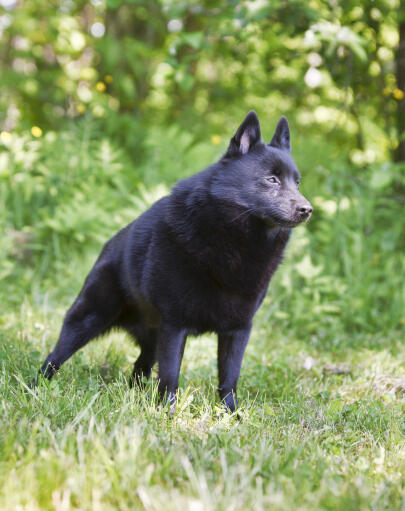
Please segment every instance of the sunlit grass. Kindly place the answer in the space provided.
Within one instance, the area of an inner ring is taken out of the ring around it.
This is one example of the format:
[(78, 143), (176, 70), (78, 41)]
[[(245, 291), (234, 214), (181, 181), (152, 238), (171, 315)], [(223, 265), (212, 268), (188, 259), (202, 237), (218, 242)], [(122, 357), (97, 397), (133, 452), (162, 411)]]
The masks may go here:
[(387, 350), (354, 349), (342, 346), (338, 357), (326, 351), (317, 351), (287, 330), (283, 332), (264, 321), (265, 314), (260, 314), (247, 352), (240, 382), (241, 407), (235, 415), (224, 413), (218, 402), (216, 391), (216, 343), (212, 336), (190, 340), (186, 349), (180, 384), (179, 402), (175, 416), (171, 420), (167, 410), (157, 404), (156, 382), (152, 381), (143, 392), (128, 389), (126, 380), (138, 351), (125, 336), (117, 333), (92, 343), (67, 363), (52, 382), (32, 391), (27, 385), (47, 350), (53, 344), (61, 319), (60, 311), (44, 311), (26, 304), (18, 318), (14, 316), (1, 345), (1, 386), (2, 390), (0, 504), (2, 509), (147, 509), (186, 507), (192, 509), (290, 509), (296, 505), (301, 509), (339, 509), (344, 505), (352, 510), (374, 505), (375, 509), (399, 509), (402, 496), (405, 444), (403, 387), (399, 384), (405, 373), (405, 349), (399, 347), (395, 357)]

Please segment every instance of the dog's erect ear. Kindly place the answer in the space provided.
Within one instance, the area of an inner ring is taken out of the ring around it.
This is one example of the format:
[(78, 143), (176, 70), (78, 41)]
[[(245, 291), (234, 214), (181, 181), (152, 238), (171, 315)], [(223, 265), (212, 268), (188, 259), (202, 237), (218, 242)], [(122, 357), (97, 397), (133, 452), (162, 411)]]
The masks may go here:
[(278, 122), (275, 132), (273, 136), (269, 145), (290, 152), (290, 131), (288, 122), (285, 116), (282, 116)]
[(258, 117), (255, 111), (251, 110), (247, 115), (234, 136), (231, 140), (225, 156), (234, 156), (243, 155), (249, 152), (252, 147), (257, 141), (261, 140), (261, 131)]

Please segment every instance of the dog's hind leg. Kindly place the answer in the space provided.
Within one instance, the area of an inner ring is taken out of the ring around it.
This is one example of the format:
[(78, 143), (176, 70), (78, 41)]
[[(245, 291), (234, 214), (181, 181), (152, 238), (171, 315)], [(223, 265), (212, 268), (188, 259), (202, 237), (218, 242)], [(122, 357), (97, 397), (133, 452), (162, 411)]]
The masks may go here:
[(126, 328), (131, 335), (135, 338), (141, 349), (141, 352), (134, 365), (133, 371), (129, 380), (129, 384), (131, 388), (135, 385), (139, 387), (143, 387), (142, 378), (144, 377), (148, 379), (151, 374), (153, 366), (157, 359), (157, 338), (158, 330), (150, 328), (146, 329), (134, 328)]
[(92, 339), (106, 333), (114, 326), (121, 309), (122, 303), (120, 293), (115, 284), (110, 271), (106, 265), (96, 265), (87, 278), (83, 288), (72, 306), (66, 314), (59, 339), (53, 351), (49, 354), (39, 372), (49, 380), (65, 361)]
[(173, 413), (178, 383), (179, 373), (187, 336), (184, 330), (179, 329), (166, 325), (161, 328), (158, 335), (157, 354), (157, 358), (159, 367), (158, 371), (159, 383), (159, 392), (162, 400), (165, 396), (167, 401), (172, 405), (171, 410)]

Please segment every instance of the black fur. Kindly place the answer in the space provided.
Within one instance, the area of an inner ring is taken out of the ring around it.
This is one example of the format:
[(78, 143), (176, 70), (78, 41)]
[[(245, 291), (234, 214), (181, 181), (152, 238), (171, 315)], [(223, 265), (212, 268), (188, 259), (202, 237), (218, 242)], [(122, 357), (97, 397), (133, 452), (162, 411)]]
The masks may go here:
[(149, 377), (155, 361), (159, 363), (159, 388), (161, 395), (174, 402), (181, 362), (187, 336), (210, 332), (218, 333), (219, 395), (229, 409), (237, 407), (236, 386), (254, 315), (264, 298), (270, 279), (280, 262), (292, 227), (308, 219), (312, 211), (310, 204), (298, 191), (299, 174), (290, 153), (289, 122), (282, 116), (270, 144), (263, 143), (257, 114), (251, 110), (232, 139), (225, 155), (216, 163), (199, 173), (177, 183), (169, 196), (158, 201), (135, 221), (117, 233), (106, 245), (86, 280), (82, 290), (67, 313), (58, 342), (43, 364), (40, 372), (50, 379), (63, 363), (90, 340), (116, 327), (122, 327), (135, 338), (142, 350), (134, 368), (130, 383), (140, 384), (143, 376)]

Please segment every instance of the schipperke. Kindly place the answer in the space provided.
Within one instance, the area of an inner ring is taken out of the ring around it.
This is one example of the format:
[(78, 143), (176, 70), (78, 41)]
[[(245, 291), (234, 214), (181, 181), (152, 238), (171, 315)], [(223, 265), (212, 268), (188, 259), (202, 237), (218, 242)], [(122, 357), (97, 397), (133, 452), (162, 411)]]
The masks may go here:
[(142, 385), (142, 377), (149, 377), (154, 364), (158, 361), (159, 393), (174, 405), (180, 367), (187, 336), (215, 332), (218, 336), (219, 395), (232, 412), (237, 406), (236, 389), (242, 361), (252, 326), (252, 320), (265, 295), (270, 279), (280, 262), (292, 228), (309, 219), (313, 208), (299, 191), (300, 175), (290, 153), (290, 133), (287, 118), (281, 117), (269, 145), (263, 142), (257, 113), (250, 111), (231, 140), (227, 150), (220, 160), (199, 173), (178, 182), (169, 195), (158, 201), (137, 219), (117, 233), (104, 247), (78, 296), (66, 315), (58, 342), (43, 364), (40, 373), (50, 379), (65, 361), (92, 339), (118, 327), (125, 329), (139, 344), (141, 351), (135, 363), (130, 384)]

